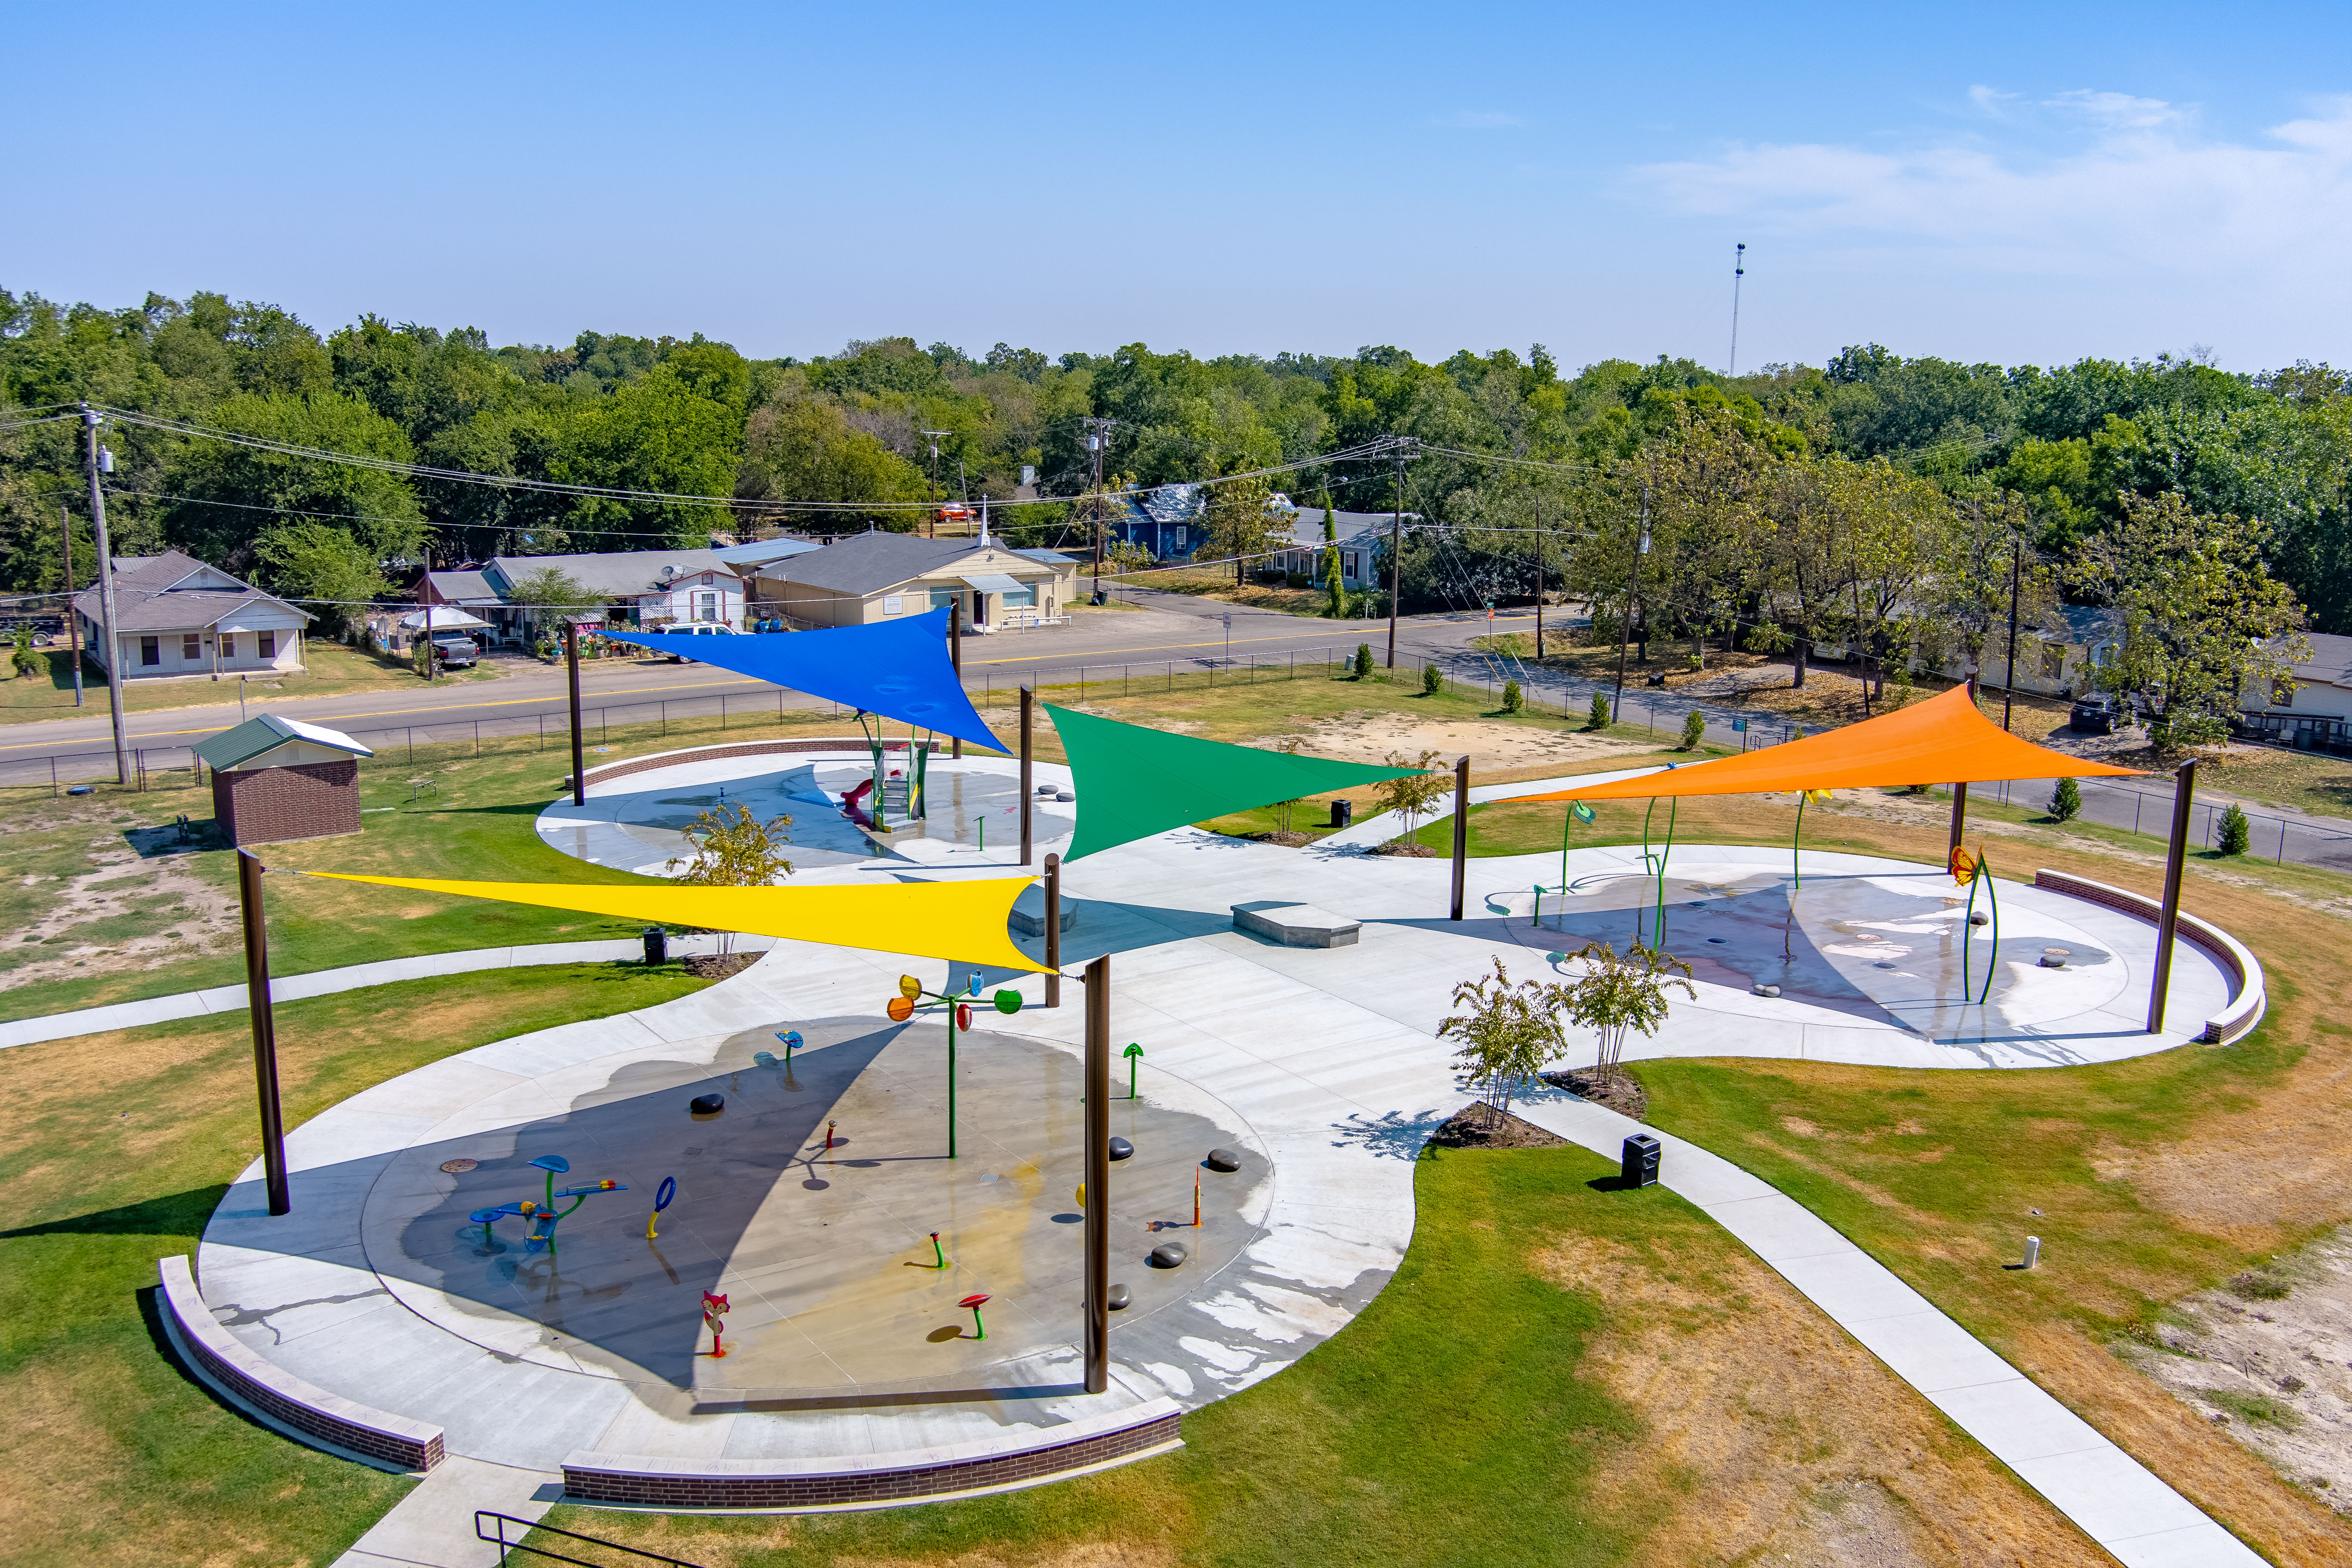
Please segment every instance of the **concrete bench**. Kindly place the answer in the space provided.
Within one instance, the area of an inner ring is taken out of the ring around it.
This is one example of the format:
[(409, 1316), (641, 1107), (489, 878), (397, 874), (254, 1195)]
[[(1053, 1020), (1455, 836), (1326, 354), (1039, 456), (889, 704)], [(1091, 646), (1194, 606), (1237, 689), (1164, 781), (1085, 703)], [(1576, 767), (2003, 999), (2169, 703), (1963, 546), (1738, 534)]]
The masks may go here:
[(1272, 902), (1231, 905), (1234, 929), (1284, 946), (1305, 948), (1328, 948), (1357, 944), (1361, 923), (1311, 905)]
[[(1045, 928), (1044, 889), (1034, 886), (1021, 893), (1013, 906), (1010, 918), (1011, 930), (1020, 936), (1035, 937), (1043, 935)], [(1074, 928), (1077, 919), (1076, 900), (1065, 895), (1059, 901), (1059, 927), (1065, 932)]]

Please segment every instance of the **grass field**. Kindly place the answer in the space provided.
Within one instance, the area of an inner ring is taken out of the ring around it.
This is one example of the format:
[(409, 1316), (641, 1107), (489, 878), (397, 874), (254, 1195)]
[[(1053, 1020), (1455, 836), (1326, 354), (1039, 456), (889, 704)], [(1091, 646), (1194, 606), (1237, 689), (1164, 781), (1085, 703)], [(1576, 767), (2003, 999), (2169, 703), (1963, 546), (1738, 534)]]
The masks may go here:
[[(304, 638), (305, 670), (245, 682), (249, 707), (271, 700), (381, 689), (402, 689), (423, 684), (411, 664), (373, 656), (325, 638)], [(72, 655), (64, 649), (50, 649), (47, 673), (0, 680), (0, 725), (94, 714), (102, 718), (109, 710), (105, 675), (92, 662), (83, 664), (84, 704), (78, 711), (73, 703)], [(232, 675), (217, 682), (204, 678), (125, 681), (124, 698), (126, 711), (149, 711), (236, 703), (239, 681)], [(470, 669), (446, 670), (439, 679), (458, 682), (494, 680), (501, 671), (488, 662)]]
[(2105, 1557), (1695, 1209), (1662, 1188), (1618, 1193), (1599, 1157), (1567, 1148), (1424, 1154), (1418, 1168), (1415, 1239), (1395, 1279), (1355, 1321), (1279, 1375), (1187, 1416), (1182, 1452), (1045, 1488), (957, 1503), (797, 1519), (668, 1517), (560, 1508), (548, 1521), (719, 1568), (880, 1568), (884, 1564), (1284, 1567), (1308, 1563), (1601, 1565), (1814, 1560), (1856, 1505), (1889, 1515), (1911, 1562), (2095, 1564)]
[[(11, 1110), (0, 1139), (0, 1184), (11, 1196), (8, 1227), (0, 1231), (0, 1561), (19, 1563), (269, 1565), (329, 1563), (412, 1484), (291, 1443), (219, 1404), (172, 1361), (155, 1315), (156, 1259), (192, 1250), (226, 1185), (256, 1154), (253, 1070), (247, 1021), (241, 1014), (0, 1051), (0, 1094)], [(289, 1128), (361, 1089), (450, 1053), (539, 1028), (654, 1005), (702, 988), (677, 968), (583, 964), (394, 984), (277, 1008), (282, 1092)]]

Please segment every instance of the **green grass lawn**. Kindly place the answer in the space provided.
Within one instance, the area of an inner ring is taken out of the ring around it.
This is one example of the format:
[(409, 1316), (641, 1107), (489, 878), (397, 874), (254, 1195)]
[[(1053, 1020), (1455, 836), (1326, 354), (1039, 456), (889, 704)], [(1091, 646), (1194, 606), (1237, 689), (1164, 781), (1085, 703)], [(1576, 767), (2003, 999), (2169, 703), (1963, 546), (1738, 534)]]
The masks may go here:
[[(423, 684), (412, 663), (376, 657), (325, 638), (304, 638), (304, 670), (246, 681), (247, 703), (380, 689), (401, 689)], [(72, 655), (62, 648), (45, 650), (48, 665), (45, 673), (0, 680), (0, 725), (91, 715), (103, 717), (109, 710), (105, 675), (93, 663), (83, 663), (84, 703), (78, 710), (73, 702)], [(239, 681), (233, 675), (217, 681), (198, 678), (125, 681), (124, 699), (126, 711), (150, 711), (236, 703)], [(444, 671), (439, 679), (458, 682), (494, 680), (502, 671), (486, 662), (472, 668)]]
[[(221, 1405), (174, 1364), (155, 1316), (156, 1259), (192, 1250), (226, 1185), (257, 1153), (250, 1043), (242, 1014), (0, 1051), (0, 1093), (11, 1109), (0, 1140), (0, 1184), (12, 1201), (0, 1245), (0, 1560), (26, 1563), (268, 1565), (329, 1563), (413, 1483), (290, 1443)], [(279, 1006), (277, 1016), (286, 1121), (292, 1127), (356, 1091), (454, 1052), (535, 1029), (654, 1005), (703, 987), (677, 968), (582, 964), (408, 983)]]
[[(1937, 1510), (1945, 1482), (2006, 1510), (2022, 1535), (2053, 1542), (2058, 1561), (2096, 1562), (2070, 1533), (1867, 1358), (1807, 1416), (1762, 1420), (1706, 1458), (1683, 1448), (1683, 1432), (1711, 1424), (1711, 1411), (1648, 1406), (1622, 1392), (1629, 1366), (1704, 1360), (1769, 1335), (1776, 1359), (1824, 1354), (1830, 1332), (1705, 1215), (1663, 1188), (1616, 1192), (1612, 1167), (1584, 1150), (1424, 1154), (1417, 1170), (1415, 1237), (1397, 1277), (1352, 1323), (1276, 1377), (1186, 1415), (1184, 1450), (1078, 1479), (981, 1500), (803, 1518), (681, 1518), (560, 1507), (547, 1521), (703, 1563), (738, 1568), (847, 1568), (847, 1564), (1192, 1563), (1245, 1568), (1333, 1563), (1593, 1565), (1729, 1560), (1729, 1555), (1660, 1555), (1660, 1540), (1705, 1539), (1728, 1493), (1753, 1520), (1770, 1520), (1793, 1480), (1801, 1490), (1826, 1468), (1876, 1468), (1906, 1441), (1916, 1452), (1920, 1509)], [(1899, 1436), (1868, 1415), (1841, 1425), (1841, 1413), (1866, 1399), (1906, 1416)], [(1617, 1259), (1605, 1287), (1569, 1257)], [(1742, 1474), (1768, 1458), (1779, 1474)]]

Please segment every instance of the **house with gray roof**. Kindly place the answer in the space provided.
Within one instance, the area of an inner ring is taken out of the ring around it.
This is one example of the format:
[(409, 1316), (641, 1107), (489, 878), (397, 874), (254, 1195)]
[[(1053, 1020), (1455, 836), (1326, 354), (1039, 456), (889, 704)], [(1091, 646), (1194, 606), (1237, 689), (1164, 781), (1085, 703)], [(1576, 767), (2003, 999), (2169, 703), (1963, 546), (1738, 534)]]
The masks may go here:
[(738, 632), (744, 630), (746, 579), (735, 565), (709, 549), (494, 557), (479, 574), (501, 604), (499, 626), (517, 637), (530, 620), (529, 606), (519, 604), (514, 584), (531, 574), (551, 568), (560, 571), (604, 602), (608, 625), (651, 628), (698, 623), (720, 623)]
[[(1344, 587), (1352, 590), (1379, 587), (1377, 553), (1387, 542), (1395, 519), (1390, 512), (1336, 511), (1332, 514)], [(1296, 548), (1282, 552), (1266, 563), (1269, 569), (1308, 577), (1320, 585), (1327, 569), (1324, 558), (1323, 510), (1312, 506), (1300, 509), (1286, 528)]]
[(87, 655), (102, 668), (118, 668), (125, 680), (288, 674), (303, 670), (302, 635), (314, 616), (220, 570), (174, 550), (152, 556), (114, 558), (115, 646), (110, 650), (100, 624), (100, 596), (96, 584), (76, 595), (72, 605)]
[(1077, 562), (1055, 552), (1013, 550), (991, 538), (933, 539), (875, 530), (759, 566), (752, 584), (755, 616), (780, 616), (799, 628), (874, 624), (960, 604), (967, 628), (983, 633), (1061, 620), (1076, 593)]

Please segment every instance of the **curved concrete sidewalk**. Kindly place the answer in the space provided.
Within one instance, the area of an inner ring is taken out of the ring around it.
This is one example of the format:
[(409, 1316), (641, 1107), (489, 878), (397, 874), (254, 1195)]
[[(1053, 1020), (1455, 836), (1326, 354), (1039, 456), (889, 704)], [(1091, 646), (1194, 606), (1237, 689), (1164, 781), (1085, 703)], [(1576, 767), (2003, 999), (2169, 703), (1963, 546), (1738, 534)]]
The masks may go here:
[[(272, 1002), (284, 1003), (407, 980), (527, 966), (630, 960), (642, 956), (642, 943), (635, 939), (502, 947), (415, 956), (271, 979)], [(247, 988), (242, 984), (0, 1023), (0, 1048), (247, 1009)], [(716, 952), (717, 935), (671, 936), (668, 950), (678, 956)], [(740, 935), (735, 944), (740, 952), (763, 952), (776, 944), (773, 938)]]

